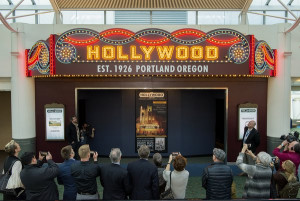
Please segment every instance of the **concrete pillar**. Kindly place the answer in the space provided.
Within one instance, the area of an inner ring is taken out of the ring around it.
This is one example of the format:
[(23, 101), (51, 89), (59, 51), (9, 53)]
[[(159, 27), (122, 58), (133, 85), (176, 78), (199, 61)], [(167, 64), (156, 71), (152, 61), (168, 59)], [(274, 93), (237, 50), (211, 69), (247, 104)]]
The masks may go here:
[(54, 24), (62, 24), (63, 18), (62, 13), (60, 12), (55, 12), (54, 14), (54, 18), (53, 21), (54, 19)]
[(244, 25), (248, 24), (247, 12), (242, 12), (239, 17), (239, 23), (240, 25)]
[(12, 120), (12, 138), (18, 142), (21, 146), (22, 152), (29, 151), (35, 151), (36, 148), (35, 143), (36, 136), (35, 117), (35, 87), (34, 78), (26, 77), (25, 72), (25, 49), (24, 45), (26, 40), (22, 24), (17, 24), (19, 33), (12, 33), (12, 38), (11, 75), (11, 98)]
[(290, 131), (290, 102), (291, 80), (291, 57), (286, 53), (291, 51), (291, 34), (285, 34), (281, 32), (277, 34), (278, 38), (278, 61), (277, 76), (268, 79), (268, 93), (267, 116), (267, 141), (268, 153), (272, 153), (273, 149), (279, 145), (282, 141), (278, 138), (284, 134), (288, 134)]

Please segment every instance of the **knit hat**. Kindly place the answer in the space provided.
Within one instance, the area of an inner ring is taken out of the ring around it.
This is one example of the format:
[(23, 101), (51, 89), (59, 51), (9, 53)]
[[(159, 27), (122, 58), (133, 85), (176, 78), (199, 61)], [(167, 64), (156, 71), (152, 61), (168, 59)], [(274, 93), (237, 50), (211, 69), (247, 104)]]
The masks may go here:
[(269, 166), (272, 160), (271, 157), (268, 153), (264, 152), (260, 152), (257, 156), (261, 164), (267, 167)]
[(221, 161), (225, 161), (224, 160), (226, 156), (226, 154), (222, 149), (214, 148), (213, 151), (213, 156), (214, 154), (216, 158)]

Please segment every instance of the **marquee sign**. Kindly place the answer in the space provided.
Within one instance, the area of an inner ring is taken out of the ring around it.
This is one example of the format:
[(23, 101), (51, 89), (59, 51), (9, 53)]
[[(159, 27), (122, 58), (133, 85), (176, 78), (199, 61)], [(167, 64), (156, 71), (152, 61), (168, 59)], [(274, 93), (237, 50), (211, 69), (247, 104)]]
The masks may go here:
[(257, 41), (253, 35), (246, 36), (234, 30), (228, 29), (218, 29), (205, 33), (196, 29), (181, 29), (170, 33), (164, 30), (154, 28), (142, 30), (136, 33), (125, 29), (109, 29), (99, 33), (93, 30), (80, 28), (67, 31), (60, 35), (51, 35), (47, 41), (38, 41), (30, 50), (26, 50), (26, 75), (36, 77), (87, 77), (118, 76), (196, 76), (208, 77), (210, 76), (231, 77), (263, 77), (276, 76), (277, 51), (271, 49), (265, 41)]

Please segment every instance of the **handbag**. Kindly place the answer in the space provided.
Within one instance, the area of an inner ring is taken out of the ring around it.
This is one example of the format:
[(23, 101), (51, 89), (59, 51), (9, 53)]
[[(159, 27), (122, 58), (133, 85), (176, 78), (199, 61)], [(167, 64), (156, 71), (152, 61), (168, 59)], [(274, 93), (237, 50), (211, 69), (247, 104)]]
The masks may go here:
[(2, 193), (8, 195), (12, 195), (16, 196), (17, 195), (15, 189), (8, 189), (6, 188), (10, 177), (11, 175), (11, 171), (13, 166), (16, 161), (16, 159), (11, 165), (9, 169), (5, 174), (1, 174), (0, 179), (0, 193)]
[(174, 199), (174, 197), (171, 187), (171, 176), (172, 172), (170, 172), (170, 188), (169, 188), (161, 194), (160, 198), (164, 200), (169, 200)]

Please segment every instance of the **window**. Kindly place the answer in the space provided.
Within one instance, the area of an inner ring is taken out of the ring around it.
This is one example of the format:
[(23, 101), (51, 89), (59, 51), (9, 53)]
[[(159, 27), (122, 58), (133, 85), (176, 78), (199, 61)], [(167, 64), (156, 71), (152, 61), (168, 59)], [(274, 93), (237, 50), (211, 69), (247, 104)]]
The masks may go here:
[(187, 12), (185, 11), (153, 11), (152, 14), (152, 24), (187, 24)]
[[(285, 20), (283, 19), (271, 17), (266, 16), (266, 22), (267, 26), (269, 24), (284, 23), (285, 23)], [(285, 11), (266, 11), (266, 14), (269, 15), (276, 16), (285, 17)]]
[[(263, 23), (263, 17), (265, 16), (261, 15), (248, 13), (247, 15), (248, 19), (248, 23), (251, 25), (262, 25)], [(264, 13), (261, 11), (255, 11), (253, 12), (260, 13)]]
[(115, 24), (150, 24), (150, 11), (115, 11)]
[(38, 15), (38, 24), (53, 24), (54, 18), (54, 12), (50, 13), (42, 14)]
[[(22, 17), (18, 18), (15, 18), (16, 22), (19, 22), (31, 24), (35, 24), (35, 15), (31, 15), (31, 16)], [(36, 12), (33, 10), (16, 10), (15, 13), (16, 16), (28, 15), (29, 14), (33, 14)]]

